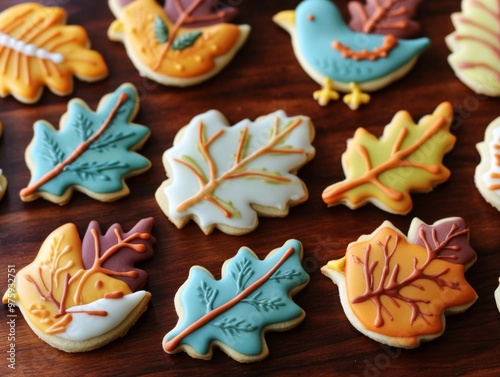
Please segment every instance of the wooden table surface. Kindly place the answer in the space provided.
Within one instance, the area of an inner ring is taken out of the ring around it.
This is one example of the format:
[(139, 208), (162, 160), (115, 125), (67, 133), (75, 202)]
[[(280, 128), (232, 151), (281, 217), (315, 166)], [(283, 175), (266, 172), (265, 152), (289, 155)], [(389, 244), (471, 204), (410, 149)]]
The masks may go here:
[[(47, 0), (40, 3), (65, 7), (70, 24), (79, 24), (87, 29), (93, 48), (101, 52), (110, 69), (109, 78), (92, 84), (76, 81), (74, 93), (64, 99), (46, 91), (38, 104), (23, 105), (11, 97), (0, 100), (0, 118), (5, 128), (0, 144), (0, 165), (9, 181), (8, 191), (0, 204), (0, 288), (3, 293), (7, 287), (7, 265), (14, 265), (18, 270), (32, 261), (45, 237), (60, 225), (73, 221), (82, 236), (91, 220), (98, 220), (104, 229), (118, 221), (127, 230), (143, 217), (154, 216), (155, 257), (140, 265), (149, 273), (146, 287), (153, 297), (148, 309), (126, 336), (100, 349), (82, 354), (69, 354), (56, 350), (37, 338), (18, 311), (16, 323), (16, 372), (20, 375), (150, 375), (303, 375), (308, 374), (349, 376), (434, 375), (500, 376), (499, 328), (500, 318), (493, 296), (500, 274), (499, 212), (484, 201), (474, 184), (473, 175), (480, 158), (474, 145), (483, 140), (485, 127), (500, 114), (498, 99), (479, 97), (457, 79), (447, 62), (448, 51), (443, 38), (453, 30), (449, 15), (460, 9), (460, 0), (423, 1), (419, 14), (423, 34), (431, 38), (432, 44), (408, 76), (373, 95), (372, 102), (355, 112), (339, 101), (322, 108), (310, 96), (319, 87), (302, 70), (293, 54), (289, 35), (272, 22), (271, 17), (280, 10), (295, 8), (299, 1), (233, 1), (241, 12), (236, 22), (250, 24), (252, 29), (249, 39), (230, 65), (216, 77), (198, 86), (183, 89), (162, 86), (139, 76), (126, 54), (123, 45), (107, 40), (106, 30), (114, 18), (105, 1)], [(282, 109), (289, 115), (308, 115), (316, 127), (316, 157), (298, 172), (310, 191), (308, 201), (292, 209), (286, 218), (262, 218), (256, 231), (243, 236), (230, 236), (217, 231), (206, 237), (193, 222), (179, 231), (166, 217), (156, 203), (154, 193), (166, 176), (161, 159), (163, 152), (171, 146), (176, 132), (196, 115), (211, 109), (220, 110), (232, 124), (246, 118), (252, 119)], [(412, 218), (417, 217), (428, 223), (450, 216), (462, 216), (470, 227), (470, 242), (479, 258), (465, 275), (480, 298), (466, 313), (447, 317), (446, 331), (441, 337), (412, 350), (385, 347), (361, 334), (351, 326), (341, 307), (337, 287), (319, 271), (329, 260), (343, 257), (347, 244), (371, 232), (387, 219), (406, 234)], [(219, 278), (222, 263), (233, 256), (241, 246), (248, 246), (261, 258), (291, 237), (300, 240), (304, 247), (304, 266), (311, 278), (309, 285), (294, 298), (305, 311), (307, 317), (297, 328), (283, 333), (267, 333), (270, 355), (265, 361), (241, 365), (217, 349), (211, 361), (196, 360), (183, 353), (168, 356), (161, 347), (162, 337), (174, 327), (178, 319), (174, 309), (174, 294), (187, 277), (189, 268), (198, 263)], [(132, 192), (127, 198), (111, 203), (101, 203), (77, 192), (67, 206), (59, 206), (42, 199), (28, 203), (21, 202), (18, 192), (31, 178), (24, 160), (24, 151), (33, 136), (33, 122), (42, 118), (57, 126), (70, 98), (83, 98), (93, 110), (102, 96), (113, 91), (124, 82), (132, 82), (141, 94), (141, 108), (135, 121), (150, 127), (152, 134), (141, 153), (152, 161), (152, 168), (144, 174), (128, 180)], [(344, 179), (340, 159), (348, 140), (361, 125), (378, 137), (397, 110), (408, 110), (416, 120), (432, 111), (442, 101), (450, 101), (456, 111), (452, 131), (457, 137), (455, 148), (443, 159), (452, 177), (429, 194), (413, 194), (414, 209), (405, 216), (388, 214), (371, 205), (353, 211), (343, 206), (327, 208), (320, 196), (325, 186)], [(4, 306), (0, 328), (0, 375), (9, 372), (5, 355), (8, 350), (7, 310)], [(16, 4), (15, 0), (2, 0), (1, 9)], [(347, 1), (336, 0), (345, 17)]]

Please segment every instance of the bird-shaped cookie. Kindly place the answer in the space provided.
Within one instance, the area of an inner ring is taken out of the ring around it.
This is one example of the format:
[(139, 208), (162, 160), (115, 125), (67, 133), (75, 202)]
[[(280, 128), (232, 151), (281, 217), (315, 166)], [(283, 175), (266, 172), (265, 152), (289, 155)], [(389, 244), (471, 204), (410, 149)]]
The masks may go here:
[(110, 40), (123, 42), (131, 60), (141, 75), (149, 78), (163, 85), (184, 87), (200, 83), (214, 76), (229, 64), (248, 37), (250, 30), (249, 25), (235, 25), (224, 22), (235, 16), (235, 9), (231, 8), (218, 11), (213, 9), (214, 0), (168, 0), (164, 8), (154, 0), (109, 0), (109, 5), (116, 18), (107, 31)]
[(430, 45), (429, 38), (407, 39), (399, 39), (393, 35), (379, 35), (356, 32), (347, 26), (335, 4), (328, 0), (303, 0), (294, 11), (288, 10), (280, 12), (273, 17), (274, 22), (290, 33), (294, 52), (301, 66), (311, 78), (324, 87), (313, 94), (321, 106), (327, 105), (329, 101), (338, 99), (339, 95), (336, 90), (350, 93), (344, 96), (344, 101), (354, 110), (364, 103), (369, 103), (370, 96), (362, 91), (371, 92), (382, 88), (407, 74), (416, 62), (419, 55)]

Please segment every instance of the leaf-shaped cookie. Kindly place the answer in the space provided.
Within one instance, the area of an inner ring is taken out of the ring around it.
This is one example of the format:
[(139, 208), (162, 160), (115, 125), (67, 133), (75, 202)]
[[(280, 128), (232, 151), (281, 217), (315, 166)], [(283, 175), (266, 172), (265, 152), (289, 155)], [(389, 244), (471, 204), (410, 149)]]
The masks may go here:
[(500, 5), (497, 1), (489, 0), (461, 0), (462, 12), (453, 13), (451, 19), (456, 30), (446, 37), (446, 42), (452, 53), (448, 56), (448, 61), (458, 78), (466, 85), (477, 93), (493, 96), (500, 96)]
[(500, 211), (500, 117), (489, 124), (485, 132), (484, 141), (480, 142), (476, 146), (481, 158), (480, 162), (476, 168), (474, 178), (475, 184), (479, 191), (486, 201)]
[(10, 94), (20, 101), (26, 103), (34, 103), (40, 98), (45, 84), (53, 92), (59, 95), (69, 95), (73, 89), (73, 75), (84, 81), (97, 81), (107, 76), (108, 72), (107, 67), (102, 57), (98, 52), (89, 49), (90, 44), (86, 31), (80, 26), (66, 26), (66, 14), (64, 9), (56, 7), (46, 7), (34, 2), (16, 5), (3, 11), (0, 16), (0, 96), (5, 97)]
[(306, 185), (295, 175), (296, 171), (314, 156), (315, 151), (311, 143), (314, 136), (314, 128), (308, 117), (301, 116), (288, 117), (282, 110), (259, 118), (254, 122), (244, 120), (230, 127), (224, 116), (214, 109), (196, 117), (178, 133), (174, 141), (174, 146), (165, 152), (163, 160), (169, 179), (160, 186), (156, 193), (157, 201), (170, 220), (179, 228), (183, 227), (190, 219), (194, 220), (207, 235), (216, 227), (227, 234), (241, 234), (250, 232), (256, 228), (258, 221), (257, 215), (274, 216), (285, 216), (288, 212), (289, 206), (298, 204), (306, 200), (308, 196)]
[(140, 74), (165, 85), (176, 86), (188, 86), (197, 84), (214, 76), (230, 63), (233, 58), (245, 42), (250, 32), (250, 27), (246, 25), (235, 25), (224, 23), (194, 28), (191, 26), (199, 21), (213, 20), (213, 15), (198, 14), (197, 10), (203, 10), (209, 1), (212, 5), (212, 0), (195, 0), (184, 8), (184, 4), (176, 1), (171, 5), (180, 13), (175, 21), (171, 20), (163, 8), (154, 0), (136, 0), (125, 4), (120, 0), (110, 0), (109, 4), (116, 18), (108, 30), (108, 36), (111, 40), (121, 42), (125, 45), (128, 55)]
[[(146, 308), (151, 296), (150, 292), (142, 291), (134, 292), (120, 277), (137, 278), (137, 273), (133, 265), (138, 258), (130, 258), (130, 251), (140, 254), (146, 252), (144, 258), (151, 257), (151, 245), (155, 240), (150, 234), (153, 223), (153, 217), (140, 221), (131, 232), (124, 233), (119, 226), (113, 225), (114, 237), (109, 233), (105, 238), (100, 236), (95, 225), (91, 225), (86, 236), (93, 239), (94, 244), (89, 246), (96, 256), (91, 266), (85, 267), (81, 256), (85, 254), (75, 224), (66, 224), (56, 229), (46, 238), (33, 262), (23, 268), (16, 274), (14, 283), (3, 297), (4, 304), (15, 305), (19, 307), (29, 325), (37, 335), (52, 346), (68, 352), (77, 352), (86, 351), (100, 347), (125, 334)], [(123, 251), (125, 259), (119, 264), (107, 264), (108, 260), (119, 258)], [(87, 327), (91, 322), (91, 330)]]
[(370, 235), (361, 236), (357, 241), (349, 244), (344, 258), (332, 261), (322, 268), (322, 272), (338, 285), (341, 302), (346, 315), (355, 328), (376, 341), (393, 346), (411, 348), (418, 347), (421, 341), (429, 341), (441, 335), (445, 327), (445, 315), (463, 312), (476, 301), (477, 295), (464, 276), (464, 272), (476, 259), (476, 255), (467, 242), (469, 231), (461, 218), (446, 218), (429, 226), (414, 218), (410, 228), (408, 239), (387, 220)]
[(139, 109), (139, 98), (135, 87), (130, 84), (123, 84), (114, 92), (103, 97), (96, 112), (92, 112), (84, 102), (78, 99), (71, 100), (68, 105), (68, 111), (61, 118), (59, 131), (45, 121), (37, 121), (34, 126), (34, 137), (26, 151), (26, 161), (32, 176), (29, 185), (19, 193), (22, 201), (31, 201), (41, 197), (58, 204), (63, 205), (69, 201), (74, 190), (80, 191), (95, 199), (102, 201), (114, 201), (128, 194), (129, 189), (125, 182), (126, 178), (140, 174), (149, 169), (151, 165), (150, 161), (134, 151), (140, 149), (150, 135), (149, 128), (131, 122)]
[(433, 114), (425, 116), (416, 125), (408, 112), (400, 110), (385, 128), (382, 136), (379, 140), (363, 128), (357, 128), (353, 139), (348, 140), (347, 149), (342, 156), (342, 166), (347, 179), (329, 186), (323, 191), (322, 198), (329, 206), (344, 204), (353, 209), (357, 208), (369, 202), (388, 212), (399, 214), (407, 214), (412, 208), (411, 192), (427, 192), (432, 190), (434, 186), (447, 180), (450, 174), (449, 170), (442, 164), (443, 155), (451, 150), (455, 142), (455, 138), (449, 131), (453, 117), (453, 110), (450, 103), (444, 102), (437, 107)]
[(179, 320), (175, 328), (164, 337), (163, 346), (166, 352), (173, 353), (184, 351), (194, 358), (211, 359), (214, 345), (220, 348), (227, 354), (239, 362), (249, 362), (261, 360), (267, 356), (269, 352), (264, 338), (266, 331), (285, 331), (298, 325), (305, 316), (304, 312), (291, 298), (309, 282), (309, 275), (301, 268), (302, 246), (298, 240), (288, 240), (283, 246), (272, 251), (264, 260), (260, 260), (250, 249), (244, 247), (239, 250), (236, 256), (224, 263), (221, 280), (217, 280), (204, 268), (197, 266), (191, 268), (188, 279), (178, 291), (175, 297), (175, 304)]
[(412, 19), (415, 15), (418, 7), (422, 0), (367, 0), (365, 5), (358, 1), (353, 1), (349, 2), (348, 7), (351, 17), (349, 24), (350, 28), (356, 31), (365, 33), (384, 34), (384, 35), (391, 34), (399, 38), (411, 38), (420, 31), (420, 24)]
[[(4, 195), (7, 188), (7, 180), (3, 173), (2, 169), (0, 167), (0, 201)], [(1, 122), (0, 123), (0, 138), (1, 138), (3, 131), (3, 126)]]

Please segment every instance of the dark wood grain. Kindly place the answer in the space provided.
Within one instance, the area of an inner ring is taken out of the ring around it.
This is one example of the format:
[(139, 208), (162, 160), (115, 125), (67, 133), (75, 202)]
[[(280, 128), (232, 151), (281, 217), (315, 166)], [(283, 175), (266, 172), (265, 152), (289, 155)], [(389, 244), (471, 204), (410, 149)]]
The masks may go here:
[[(289, 36), (270, 20), (280, 10), (296, 7), (298, 1), (258, 1), (242, 0), (237, 4), (241, 12), (237, 21), (252, 25), (251, 37), (231, 64), (217, 77), (198, 86), (184, 89), (164, 87), (139, 76), (126, 55), (123, 45), (109, 41), (105, 32), (114, 18), (104, 1), (48, 0), (40, 3), (63, 6), (67, 10), (69, 23), (82, 25), (87, 29), (93, 48), (102, 53), (112, 72), (106, 80), (91, 84), (76, 81), (74, 93), (68, 98), (57, 97), (47, 90), (37, 105), (24, 105), (9, 97), (0, 101), (0, 118), (4, 126), (4, 135), (0, 142), (0, 165), (9, 181), (8, 191), (0, 204), (0, 291), (4, 292), (7, 285), (7, 265), (15, 265), (18, 270), (32, 261), (45, 237), (58, 226), (68, 222), (74, 222), (83, 236), (90, 220), (98, 220), (104, 229), (117, 221), (129, 230), (141, 217), (155, 217), (153, 233), (157, 240), (154, 259), (140, 264), (150, 274), (146, 288), (154, 295), (150, 307), (126, 336), (101, 349), (84, 354), (67, 354), (52, 348), (37, 338), (19, 313), (16, 323), (16, 372), (20, 375), (123, 375), (277, 375), (406, 376), (464, 376), (500, 376), (499, 339), (500, 316), (494, 302), (493, 291), (498, 286), (500, 239), (498, 235), (499, 213), (484, 201), (474, 185), (473, 175), (480, 158), (474, 145), (483, 140), (485, 127), (500, 114), (498, 100), (477, 96), (456, 79), (446, 60), (449, 53), (443, 38), (453, 30), (449, 15), (461, 7), (457, 0), (424, 1), (419, 15), (423, 34), (431, 38), (432, 44), (408, 76), (374, 95), (371, 104), (354, 113), (339, 101), (322, 109), (310, 96), (317, 86), (302, 70), (293, 54)], [(290, 115), (309, 115), (316, 128), (316, 157), (298, 173), (308, 186), (310, 197), (306, 203), (291, 209), (290, 214), (284, 219), (261, 219), (257, 230), (245, 236), (233, 237), (217, 231), (207, 237), (192, 223), (180, 231), (170, 223), (155, 201), (154, 192), (166, 177), (161, 160), (162, 153), (171, 146), (175, 133), (194, 116), (210, 109), (218, 109), (233, 123), (283, 109)], [(479, 259), (465, 275), (480, 297), (466, 313), (447, 318), (447, 329), (441, 337), (412, 351), (385, 347), (358, 333), (347, 320), (339, 302), (337, 287), (318, 270), (329, 260), (341, 257), (348, 243), (362, 234), (369, 234), (385, 220), (389, 220), (406, 233), (413, 216), (429, 223), (448, 216), (462, 216), (471, 228), (470, 241)], [(185, 354), (168, 355), (161, 349), (162, 338), (177, 322), (173, 299), (178, 288), (186, 280), (189, 268), (195, 264), (203, 265), (219, 279), (222, 263), (233, 256), (241, 245), (249, 246), (261, 258), (290, 238), (300, 239), (305, 249), (304, 265), (312, 281), (294, 300), (307, 312), (305, 322), (287, 333), (269, 333), (266, 337), (271, 355), (264, 361), (247, 365), (238, 364), (217, 349), (211, 361), (194, 360)], [(29, 173), (24, 161), (24, 151), (33, 136), (32, 124), (40, 118), (57, 125), (70, 97), (83, 98), (94, 110), (102, 95), (111, 92), (126, 80), (136, 85), (141, 94), (141, 109), (135, 121), (151, 127), (152, 135), (141, 152), (154, 164), (149, 172), (129, 180), (131, 195), (115, 203), (101, 203), (77, 193), (68, 205), (61, 207), (43, 200), (23, 204), (17, 192), (29, 182)], [(397, 110), (406, 109), (417, 119), (432, 112), (441, 101), (451, 101), (456, 115), (452, 129), (457, 138), (456, 146), (443, 160), (452, 172), (451, 178), (431, 193), (413, 195), (414, 209), (406, 216), (390, 215), (370, 205), (354, 211), (341, 206), (328, 209), (321, 200), (321, 192), (328, 185), (344, 178), (340, 162), (347, 140), (360, 125), (378, 136)], [(3, 308), (0, 329), (0, 375), (7, 374), (7, 311)], [(347, 1), (336, 0), (345, 15)], [(17, 2), (12, 0), (2, 0), (2, 9)]]

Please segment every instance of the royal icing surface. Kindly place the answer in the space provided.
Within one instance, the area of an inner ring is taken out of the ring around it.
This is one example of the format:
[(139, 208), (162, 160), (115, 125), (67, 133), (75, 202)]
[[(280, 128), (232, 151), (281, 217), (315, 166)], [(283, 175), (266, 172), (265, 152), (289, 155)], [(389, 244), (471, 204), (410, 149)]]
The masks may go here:
[[(144, 143), (150, 133), (149, 128), (131, 122), (138, 110), (139, 99), (135, 87), (130, 84), (124, 84), (113, 93), (104, 97), (101, 101), (96, 112), (92, 112), (81, 100), (71, 100), (68, 105), (68, 112), (62, 116), (59, 130), (55, 130), (47, 121), (37, 121), (34, 126), (34, 137), (27, 150), (27, 162), (32, 175), (29, 185), (19, 193), (23, 201), (29, 201), (48, 194), (54, 197), (52, 201), (64, 204), (71, 198), (71, 190), (75, 188), (97, 199), (113, 200), (129, 193), (124, 181), (126, 177), (138, 174), (148, 169), (151, 165), (149, 161), (134, 151)], [(106, 198), (101, 196), (106, 194), (119, 196)]]
[[(113, 40), (123, 42), (132, 61), (141, 74), (166, 85), (184, 86), (192, 85), (210, 78), (227, 65), (246, 40), (250, 30), (246, 24), (238, 26), (225, 23), (219, 23), (208, 26), (193, 28), (191, 24), (206, 18), (201, 15), (196, 15), (196, 10), (205, 8), (207, 1), (201, 0), (192, 1), (188, 6), (183, 3), (175, 3), (176, 10), (182, 9), (175, 22), (170, 18), (161, 6), (153, 0), (135, 0), (115, 13), (117, 20), (109, 27), (108, 36)], [(117, 9), (121, 6), (115, 5), (111, 9)], [(214, 22), (217, 18), (209, 17)]]
[[(500, 286), (499, 284), (499, 287), (496, 289), (494, 293), (495, 299), (497, 306), (497, 307), (500, 313)], [(500, 279), (499, 278), (499, 283), (500, 283)]]
[[(16, 306), (20, 307), (25, 319), (44, 336), (62, 338), (77, 341), (81, 341), (105, 334), (120, 324), (140, 302), (149, 301), (150, 293), (142, 291), (134, 295), (132, 290), (137, 286), (143, 285), (144, 281), (129, 286), (126, 282), (140, 276), (133, 263), (152, 257), (152, 244), (156, 241), (150, 234), (154, 218), (140, 220), (129, 232), (125, 232), (115, 223), (105, 235), (101, 234), (99, 227), (95, 222), (90, 224), (82, 244), (77, 230), (74, 224), (66, 224), (56, 229), (46, 238), (33, 262), (19, 271), (15, 277), (14, 289), (7, 292), (3, 298), (4, 304), (15, 302)], [(121, 263), (106, 263), (116, 258), (120, 259)], [(92, 260), (90, 265), (84, 266), (83, 259)], [(47, 342), (52, 345), (49, 337)]]
[(357, 329), (376, 340), (391, 345), (409, 348), (418, 346), (421, 340), (429, 340), (438, 336), (445, 330), (444, 314), (463, 311), (475, 302), (477, 295), (465, 279), (464, 272), (476, 259), (476, 254), (468, 243), (469, 230), (461, 218), (446, 218), (430, 226), (417, 219), (413, 221), (407, 238), (390, 223), (386, 221), (370, 235), (361, 237), (348, 246), (345, 257), (322, 268), (322, 272), (331, 278), (339, 287), (343, 307), (350, 321)]
[(500, 3), (492, 0), (461, 0), (462, 12), (451, 15), (455, 31), (446, 37), (446, 42), (452, 52), (448, 58), (449, 63), (459, 79), (473, 90), (478, 93), (494, 96), (500, 95)]
[(429, 38), (420, 38), (413, 40), (398, 39), (392, 35), (380, 35), (361, 33), (352, 30), (345, 23), (337, 7), (333, 2), (326, 0), (303, 0), (294, 11), (284, 11), (274, 16), (274, 21), (290, 33), (295, 54), (303, 68), (316, 82), (323, 85), (326, 79), (333, 81), (333, 86), (337, 89), (344, 91), (350, 91), (349, 84), (353, 82), (359, 85), (360, 89), (370, 91), (379, 89), (404, 75), (415, 62), (417, 57), (429, 46)]
[(344, 203), (353, 210), (369, 202), (391, 213), (405, 214), (411, 210), (412, 204), (410, 192), (428, 192), (436, 185), (448, 179), (450, 172), (442, 163), (443, 155), (453, 148), (456, 138), (449, 132), (453, 116), (453, 110), (450, 103), (445, 102), (439, 105), (433, 114), (425, 116), (416, 125), (408, 112), (400, 110), (385, 128), (382, 137), (378, 139), (364, 128), (357, 128), (353, 138), (348, 140), (347, 149), (342, 156), (342, 165), (347, 179), (327, 187), (322, 194), (323, 201), (330, 206)]
[(495, 207), (500, 210), (500, 118), (496, 118), (487, 128), (485, 132), (485, 138), (483, 142), (477, 144), (477, 148), (481, 158), (481, 160), (475, 171), (475, 182), (479, 191), (488, 202)]
[(65, 95), (71, 93), (73, 86), (73, 75), (84, 81), (94, 81), (104, 78), (108, 73), (107, 66), (99, 53), (89, 49), (89, 42), (86, 31), (79, 26), (66, 26), (66, 13), (62, 8), (54, 7), (45, 7), (36, 3), (24, 3), (9, 8), (0, 13), (0, 96), (4, 97), (11, 94), (21, 101), (28, 103), (36, 102), (39, 98), (45, 84), (56, 94)]
[(315, 151), (311, 143), (315, 131), (308, 117), (288, 117), (282, 110), (260, 118), (253, 122), (244, 120), (230, 127), (224, 116), (215, 110), (211, 110), (192, 119), (190, 123), (180, 131), (174, 142), (174, 146), (166, 151), (163, 157), (169, 179), (157, 190), (157, 198), (162, 208), (173, 222), (182, 225), (191, 218), (195, 218), (201, 228), (208, 233), (217, 224), (224, 224), (230, 227), (239, 229), (243, 232), (253, 230), (257, 224), (258, 213), (252, 204), (276, 209), (278, 215), (285, 215), (291, 203), (298, 203), (308, 198), (305, 184), (293, 173), (314, 155)]
[[(221, 279), (217, 280), (206, 270), (198, 266), (192, 267), (188, 279), (175, 296), (182, 308), (182, 314), (175, 328), (166, 335), (163, 341), (164, 350), (171, 353), (180, 351), (179, 347), (183, 347), (192, 357), (210, 358), (215, 341), (226, 352), (238, 360), (240, 355), (246, 357), (262, 357), (267, 347), (263, 346), (264, 338), (263, 333), (267, 328), (284, 330), (294, 326), (303, 319), (303, 310), (291, 300), (289, 292), (300, 289), (308, 283), (309, 277), (301, 267), (302, 245), (296, 240), (290, 240), (261, 260), (248, 248), (241, 248), (235, 257), (225, 262)], [(239, 356), (233, 356), (233, 351)]]

